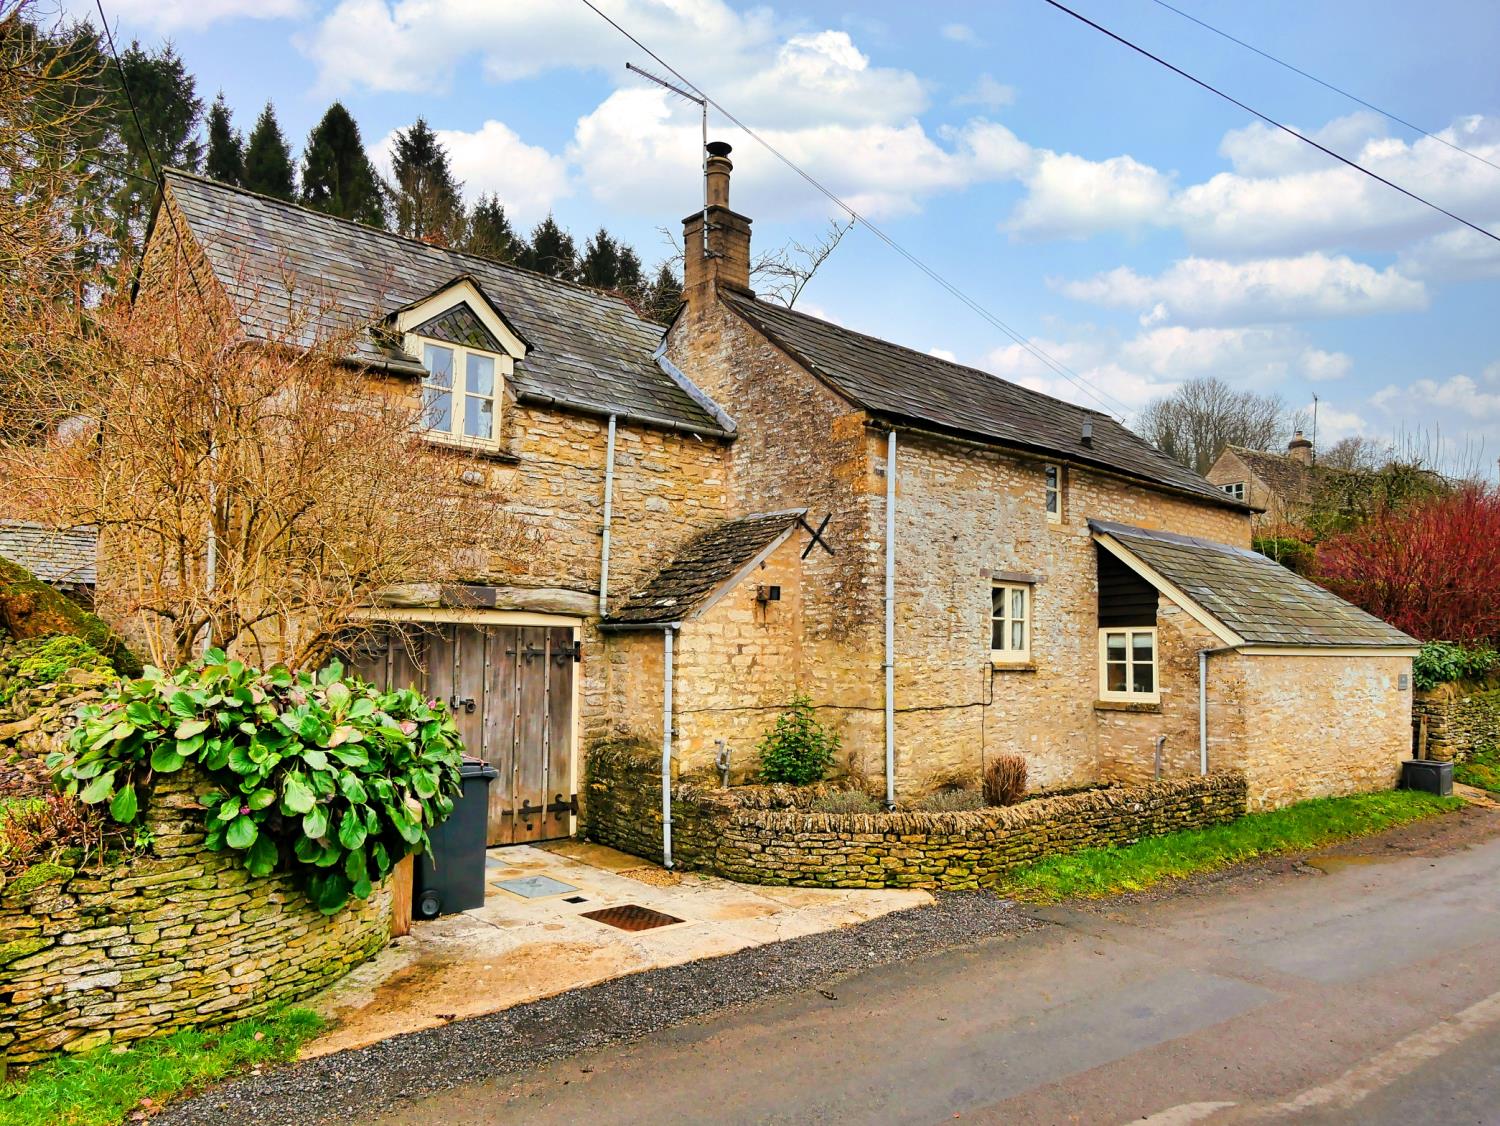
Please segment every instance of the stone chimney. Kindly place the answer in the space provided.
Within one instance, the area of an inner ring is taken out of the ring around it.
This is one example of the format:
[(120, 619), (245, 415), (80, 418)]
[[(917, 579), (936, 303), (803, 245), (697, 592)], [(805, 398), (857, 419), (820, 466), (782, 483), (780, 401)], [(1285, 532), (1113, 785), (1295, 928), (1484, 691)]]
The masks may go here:
[[(723, 142), (711, 142), (707, 145), (706, 174), (707, 207), (684, 218), (684, 297), (690, 305), (701, 304), (718, 285), (748, 293), (752, 292), (749, 285), (751, 220), (729, 209), (730, 177), (733, 167), (729, 157), (731, 146)], [(703, 237), (705, 216), (707, 220), (707, 240)]]
[(1310, 465), (1313, 460), (1314, 447), (1311, 441), (1307, 440), (1301, 430), (1297, 430), (1287, 447), (1287, 456), (1303, 465)]

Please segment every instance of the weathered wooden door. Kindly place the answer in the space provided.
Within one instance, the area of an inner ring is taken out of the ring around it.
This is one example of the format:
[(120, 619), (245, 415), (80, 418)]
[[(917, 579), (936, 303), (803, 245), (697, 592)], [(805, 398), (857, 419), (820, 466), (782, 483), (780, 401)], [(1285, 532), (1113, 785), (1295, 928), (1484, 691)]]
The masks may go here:
[(431, 624), (394, 630), (362, 644), (350, 655), (355, 672), (376, 683), (416, 688), (450, 704), (468, 754), (481, 759), (499, 771), (489, 790), (488, 843), (494, 845), (520, 843), (568, 836), (573, 805), (572, 750), (575, 644), (571, 627)]

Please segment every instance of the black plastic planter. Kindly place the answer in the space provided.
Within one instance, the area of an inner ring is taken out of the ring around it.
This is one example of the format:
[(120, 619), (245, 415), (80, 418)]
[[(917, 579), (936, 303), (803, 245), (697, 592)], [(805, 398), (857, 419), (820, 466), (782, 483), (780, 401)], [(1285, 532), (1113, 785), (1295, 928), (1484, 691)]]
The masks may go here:
[(499, 774), (494, 768), (478, 760), (465, 759), (461, 767), (462, 789), (451, 815), (428, 833), (432, 848), (417, 859), (412, 913), (418, 918), (429, 919), (483, 906), (485, 897), (485, 871), (489, 784)]
[(1453, 763), (1444, 761), (1411, 759), (1402, 762), (1401, 788), (1416, 790), (1443, 796), (1451, 796), (1453, 784)]

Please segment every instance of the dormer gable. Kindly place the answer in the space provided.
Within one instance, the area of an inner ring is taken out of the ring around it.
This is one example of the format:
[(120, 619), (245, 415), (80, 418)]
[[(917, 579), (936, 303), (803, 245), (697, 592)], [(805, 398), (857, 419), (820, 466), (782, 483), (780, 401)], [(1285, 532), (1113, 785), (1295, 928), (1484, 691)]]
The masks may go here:
[[(456, 277), (427, 296), (393, 312), (387, 318), (388, 329), (400, 336), (420, 336), (508, 355), (514, 360), (523, 359), (532, 347), (470, 274), (463, 274)], [(464, 337), (480, 333), (471, 344)]]

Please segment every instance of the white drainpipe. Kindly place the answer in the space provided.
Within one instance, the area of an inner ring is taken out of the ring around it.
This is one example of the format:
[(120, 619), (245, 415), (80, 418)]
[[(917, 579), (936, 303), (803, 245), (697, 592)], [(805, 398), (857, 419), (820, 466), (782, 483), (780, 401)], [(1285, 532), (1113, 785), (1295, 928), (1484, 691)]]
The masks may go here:
[(663, 729), (661, 773), (663, 835), (663, 866), (668, 869), (673, 868), (672, 847), (672, 832), (671, 761), (673, 742), (673, 711), (674, 633), (679, 623), (670, 623), (664, 629)]
[(1199, 650), (1199, 673), (1198, 680), (1200, 775), (1206, 776), (1209, 771), (1208, 740), (1208, 702), (1207, 683), (1208, 661), (1210, 656), (1235, 651), (1235, 645)]
[(884, 661), (885, 756), (886, 804), (889, 809), (895, 807), (895, 752), (894, 687), (895, 659), (894, 629), (895, 613), (895, 540), (896, 518), (896, 431), (892, 428), (888, 433), (886, 465), (886, 537), (884, 631), (885, 656)]
[(603, 505), (603, 522), (599, 592), (599, 613), (601, 618), (607, 616), (607, 612), (611, 535), (612, 505), (617, 417), (614, 413), (608, 418), (608, 426)]

